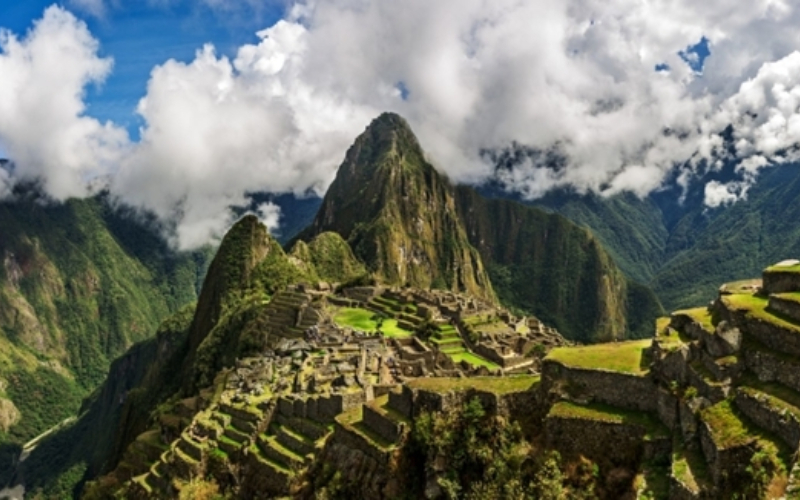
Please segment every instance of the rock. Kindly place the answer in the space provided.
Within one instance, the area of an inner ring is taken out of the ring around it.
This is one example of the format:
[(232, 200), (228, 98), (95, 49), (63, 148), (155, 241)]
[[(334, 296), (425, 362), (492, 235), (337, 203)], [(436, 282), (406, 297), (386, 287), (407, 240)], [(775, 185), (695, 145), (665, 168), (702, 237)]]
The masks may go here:
[(729, 355), (737, 352), (741, 349), (742, 337), (741, 331), (738, 328), (730, 326), (727, 321), (722, 321), (717, 325), (716, 332), (716, 336), (721, 340), (724, 345), (722, 350), (726, 353), (723, 355)]

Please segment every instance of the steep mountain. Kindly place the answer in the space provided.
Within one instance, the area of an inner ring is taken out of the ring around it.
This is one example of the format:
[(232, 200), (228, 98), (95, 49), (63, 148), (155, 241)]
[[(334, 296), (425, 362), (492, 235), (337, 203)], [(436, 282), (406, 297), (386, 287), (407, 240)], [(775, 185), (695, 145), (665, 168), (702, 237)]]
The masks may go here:
[(426, 160), (417, 139), (404, 120), (395, 114), (385, 113), (375, 120), (350, 148), (311, 226), (300, 234), (300, 239), (306, 240), (326, 231), (338, 232), (351, 246), (355, 254), (379, 280), (389, 284), (441, 288), (467, 292), (475, 296), (494, 299), (492, 286), (477, 251), (470, 245), (456, 209), (452, 186)]
[(427, 162), (415, 136), (401, 117), (387, 113), (376, 119), (351, 147), (312, 225), (299, 236), (306, 239), (323, 231), (337, 231), (351, 244), (355, 253), (380, 280), (392, 284), (463, 290), (477, 296), (494, 298), (496, 292), (503, 304), (541, 317), (557, 327), (569, 338), (585, 341), (595, 341), (650, 334), (652, 320), (661, 310), (657, 300), (646, 287), (628, 282), (596, 239), (564, 218), (514, 203), (489, 202), (469, 187), (455, 187)]
[[(703, 204), (703, 188), (706, 182), (713, 180), (725, 181), (730, 175), (723, 172), (715, 172), (691, 184), (685, 193), (679, 186), (673, 186), (642, 199), (627, 193), (606, 198), (591, 194), (582, 195), (566, 190), (550, 192), (540, 199), (525, 203), (559, 213), (574, 222), (591, 230), (626, 275), (652, 288), (667, 309), (675, 309), (713, 299), (719, 283), (754, 275), (771, 263), (800, 255), (800, 237), (796, 223), (796, 208), (800, 202), (800, 170), (795, 164), (766, 168), (743, 200), (731, 205), (710, 209)], [(480, 192), (494, 198), (518, 198), (505, 192), (497, 185), (491, 183), (480, 188)]]
[(510, 200), (486, 199), (469, 187), (461, 186), (456, 189), (457, 204), (471, 242), (479, 249), (502, 303), (533, 314), (554, 325), (568, 337), (585, 341), (606, 341), (627, 336), (632, 338), (652, 335), (652, 320), (662, 312), (659, 303), (650, 289), (627, 279), (604, 250), (601, 243), (587, 230), (579, 227), (560, 215), (548, 213)]
[(115, 208), (101, 197), (56, 203), (41, 198), (33, 188), (18, 189), (14, 200), (0, 203), (0, 392), (0, 450), (10, 450), (77, 411), (83, 398), (104, 380), (111, 361), (137, 342), (150, 337), (161, 320), (196, 298), (200, 278), (205, 270), (206, 252), (179, 255), (171, 251), (155, 230), (123, 209)]
[[(390, 324), (425, 324), (425, 308), (382, 297), (383, 302), (339, 296), (331, 301), (290, 287), (297, 284), (380, 282), (465, 292), (493, 303), (498, 297), (515, 312), (540, 313), (573, 338), (585, 341), (607, 340), (652, 333), (652, 320), (661, 307), (646, 289), (626, 280), (599, 242), (587, 231), (556, 215), (508, 201), (485, 200), (469, 187), (455, 188), (426, 161), (418, 143), (402, 118), (387, 113), (374, 121), (352, 146), (312, 225), (286, 251), (253, 216), (245, 216), (227, 233), (209, 268), (195, 309), (184, 309), (162, 324), (156, 335), (134, 346), (113, 364), (107, 381), (85, 401), (78, 420), (45, 439), (16, 471), (28, 487), (56, 497), (86, 480), (95, 479), (87, 493), (89, 499), (146, 476), (168, 450), (170, 467), (185, 459), (183, 446), (193, 446), (194, 441), (176, 445), (201, 410), (218, 404), (223, 387), (235, 393), (243, 359), (269, 360), (282, 339), (303, 339), (309, 324), (332, 326), (329, 308), (336, 302), (396, 312)], [(445, 308), (472, 308), (473, 323), (461, 325), (464, 332), (487, 327), (493, 335), (518, 335), (518, 327), (534, 335), (545, 330), (537, 320), (523, 322), (507, 311), (479, 314), (489, 304), (452, 293), (441, 293), (438, 304)], [(432, 346), (451, 363), (487, 362), (468, 350), (491, 337), (463, 336), (454, 324), (429, 324)], [(308, 381), (307, 371), (293, 375), (267, 377), (272, 392), (330, 384), (332, 374), (339, 384), (366, 384), (372, 378), (343, 376), (352, 363), (370, 364), (366, 355), (352, 357), (352, 348), (318, 381)], [(284, 373), (310, 360), (301, 355), (293, 361), (290, 356), (272, 367)], [(544, 353), (548, 346), (528, 340), (520, 347), (528, 357)], [(225, 435), (237, 436), (225, 416), (220, 416)], [(313, 353), (328, 363), (324, 349)], [(246, 406), (261, 415), (265, 407)], [(495, 345), (495, 354), (508, 348)]]
[(223, 240), (209, 268), (196, 306), (183, 309), (161, 324), (155, 336), (136, 345), (114, 363), (104, 384), (84, 403), (79, 420), (43, 442), (21, 466), (17, 476), (25, 478), (28, 488), (40, 489), (47, 495), (58, 496), (82, 480), (116, 468), (128, 448), (153, 422), (154, 415), (190, 411), (182, 406), (196, 404), (198, 394), (210, 385), (221, 370), (232, 365), (237, 357), (247, 355), (249, 348), (259, 352), (269, 339), (265, 337), (266, 308), (270, 295), (288, 284), (308, 280), (301, 266), (296, 266), (254, 216), (245, 216), (231, 229)]

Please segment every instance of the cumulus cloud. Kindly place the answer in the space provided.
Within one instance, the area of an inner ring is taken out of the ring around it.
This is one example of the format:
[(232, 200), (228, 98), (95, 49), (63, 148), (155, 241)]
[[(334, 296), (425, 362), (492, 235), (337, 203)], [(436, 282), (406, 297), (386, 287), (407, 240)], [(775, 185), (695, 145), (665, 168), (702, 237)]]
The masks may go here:
[(84, 90), (88, 84), (100, 84), (111, 71), (112, 60), (97, 57), (98, 44), (84, 24), (59, 7), (50, 7), (24, 38), (20, 39), (8, 31), (0, 31), (0, 137), (7, 153), (15, 162), (14, 177), (19, 180), (40, 180), (47, 191), (57, 199), (73, 196), (83, 196), (88, 194), (86, 180), (108, 173), (121, 158), (128, 145), (127, 132), (111, 124), (105, 124), (85, 115)]
[[(248, 191), (325, 191), (352, 140), (380, 111), (397, 111), (410, 121), (432, 162), (456, 181), (477, 182), (495, 173), (486, 153), (519, 144), (542, 153), (498, 174), (507, 187), (531, 198), (562, 185), (607, 194), (630, 190), (642, 196), (658, 188), (666, 174), (679, 165), (681, 182), (689, 182), (704, 168), (716, 168), (727, 159), (721, 132), (733, 124), (739, 179), (730, 184), (708, 183), (705, 192), (708, 206), (720, 206), (743, 197), (760, 170), (770, 165), (796, 159), (795, 137), (800, 137), (800, 55), (799, 8), (783, 0), (755, 0), (732, 9), (723, 1), (566, 0), (562, 2), (456, 0), (388, 2), (361, 0), (308, 1), (289, 3), (285, 19), (258, 33), (259, 43), (244, 45), (230, 57), (219, 55), (211, 45), (200, 48), (189, 63), (168, 60), (154, 69), (138, 111), (144, 122), (139, 143), (130, 143), (124, 131), (85, 116), (82, 98), (87, 85), (100, 84), (111, 69), (111, 61), (97, 56), (97, 43), (83, 24), (61, 8), (52, 7), (23, 40), (4, 32), (0, 62), (0, 139), (19, 166), (19, 177), (38, 178), (56, 198), (83, 194), (87, 181), (106, 177), (110, 190), (125, 202), (145, 208), (176, 224), (175, 243), (186, 249), (220, 236), (232, 219), (230, 207), (243, 204)], [(705, 38), (712, 55), (703, 61), (689, 49)], [(218, 11), (250, 3), (202, 0)], [(554, 150), (563, 161), (556, 167), (544, 160)], [(264, 220), (280, 219), (265, 207)], [(94, 0), (73, 0), (95, 6)]]

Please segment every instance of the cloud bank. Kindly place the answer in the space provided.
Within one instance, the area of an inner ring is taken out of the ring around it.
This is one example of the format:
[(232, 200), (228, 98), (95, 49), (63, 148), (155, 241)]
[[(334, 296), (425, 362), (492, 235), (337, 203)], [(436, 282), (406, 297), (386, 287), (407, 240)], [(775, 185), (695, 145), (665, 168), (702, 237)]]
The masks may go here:
[[(82, 22), (61, 7), (51, 7), (23, 39), (4, 31), (0, 39), (0, 142), (18, 165), (12, 176), (0, 185), (37, 178), (56, 199), (87, 194), (86, 182), (102, 180), (121, 201), (150, 210), (174, 223), (176, 244), (185, 249), (217, 238), (231, 221), (231, 205), (243, 204), (247, 191), (324, 192), (352, 139), (381, 111), (396, 111), (408, 119), (433, 163), (456, 181), (477, 182), (495, 173), (483, 152), (519, 144), (541, 151), (556, 151), (565, 160), (562, 169), (532, 158), (501, 176), (507, 187), (532, 198), (560, 185), (609, 194), (627, 190), (643, 195), (659, 187), (672, 168), (686, 169), (684, 179), (731, 159), (720, 134), (731, 124), (740, 179), (728, 184), (710, 183), (705, 187), (707, 205), (718, 206), (741, 199), (761, 168), (798, 158), (795, 145), (800, 134), (800, 9), (785, 0), (755, 0), (732, 9), (723, 1), (566, 0), (562, 2), (457, 0), (387, 2), (375, 0), (328, 0), (291, 3), (283, 20), (258, 33), (260, 43), (242, 46), (233, 57), (219, 56), (211, 45), (200, 48), (191, 63), (167, 61), (154, 69), (138, 111), (144, 122), (140, 142), (131, 142), (123, 128), (87, 117), (83, 100), (87, 85), (100, 85), (113, 68), (112, 61), (98, 57), (98, 44)], [(706, 37), (711, 55), (703, 62), (691, 48)], [(265, 208), (264, 218), (277, 224), (275, 208)], [(79, 0), (102, 13), (102, 2)], [(229, 8), (233, 3), (212, 0), (209, 5)]]

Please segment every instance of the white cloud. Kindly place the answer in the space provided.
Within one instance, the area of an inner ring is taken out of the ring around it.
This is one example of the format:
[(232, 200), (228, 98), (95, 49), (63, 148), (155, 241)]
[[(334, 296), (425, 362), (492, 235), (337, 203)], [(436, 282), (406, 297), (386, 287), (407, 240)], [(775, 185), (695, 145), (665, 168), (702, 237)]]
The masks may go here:
[(107, 173), (120, 158), (127, 146), (127, 133), (111, 124), (104, 124), (84, 115), (83, 91), (87, 85), (101, 83), (111, 70), (112, 60), (97, 57), (97, 44), (84, 24), (67, 12), (57, 7), (50, 7), (23, 40), (4, 30), (0, 34), (0, 137), (7, 153), (17, 164), (13, 175), (18, 179), (40, 179), (48, 193), (59, 199), (87, 194), (86, 179)]
[[(231, 220), (230, 205), (241, 204), (247, 191), (325, 191), (352, 140), (380, 111), (397, 111), (409, 120), (433, 162), (457, 181), (479, 181), (493, 170), (479, 154), (482, 149), (504, 148), (515, 142), (544, 151), (556, 149), (569, 161), (557, 171), (533, 159), (502, 175), (504, 183), (526, 196), (535, 197), (559, 185), (609, 194), (628, 189), (642, 196), (657, 187), (673, 165), (694, 158), (688, 168), (699, 168), (701, 158), (719, 166), (724, 126), (734, 124), (740, 179), (729, 185), (710, 183), (705, 187), (708, 206), (720, 206), (744, 196), (760, 169), (793, 158), (792, 145), (800, 133), (800, 40), (798, 7), (783, 0), (757, 0), (731, 8), (723, 1), (566, 0), (562, 2), (457, 0), (387, 2), (358, 0), (289, 3), (286, 19), (260, 32), (260, 43), (242, 46), (232, 58), (218, 56), (212, 46), (203, 47), (188, 64), (169, 60), (154, 69), (138, 110), (144, 120), (140, 143), (131, 144), (122, 130), (83, 115), (85, 85), (101, 83), (111, 69), (111, 61), (97, 57), (97, 44), (84, 25), (60, 8), (52, 7), (23, 41), (5, 33), (0, 61), (0, 139), (18, 164), (20, 177), (41, 177), (54, 196), (82, 195), (86, 181), (107, 176), (111, 190), (124, 201), (147, 208), (176, 223), (176, 243), (187, 248), (220, 236)], [(712, 52), (699, 75), (677, 54), (706, 36)], [(223, 10), (252, 3), (203, 0), (210, 7)], [(681, 182), (691, 182), (692, 170), (680, 174)], [(409, 91), (405, 99), (398, 89), (400, 82)], [(670, 70), (654, 71), (662, 63)]]
[(746, 197), (747, 190), (749, 186), (744, 183), (734, 182), (726, 183), (721, 183), (717, 181), (711, 181), (706, 184), (704, 193), (705, 197), (705, 205), (711, 208), (715, 208), (734, 203), (739, 200)]
[(281, 212), (281, 208), (277, 205), (271, 202), (267, 202), (259, 205), (256, 210), (256, 214), (262, 224), (266, 226), (270, 233), (276, 234), (280, 224)]

